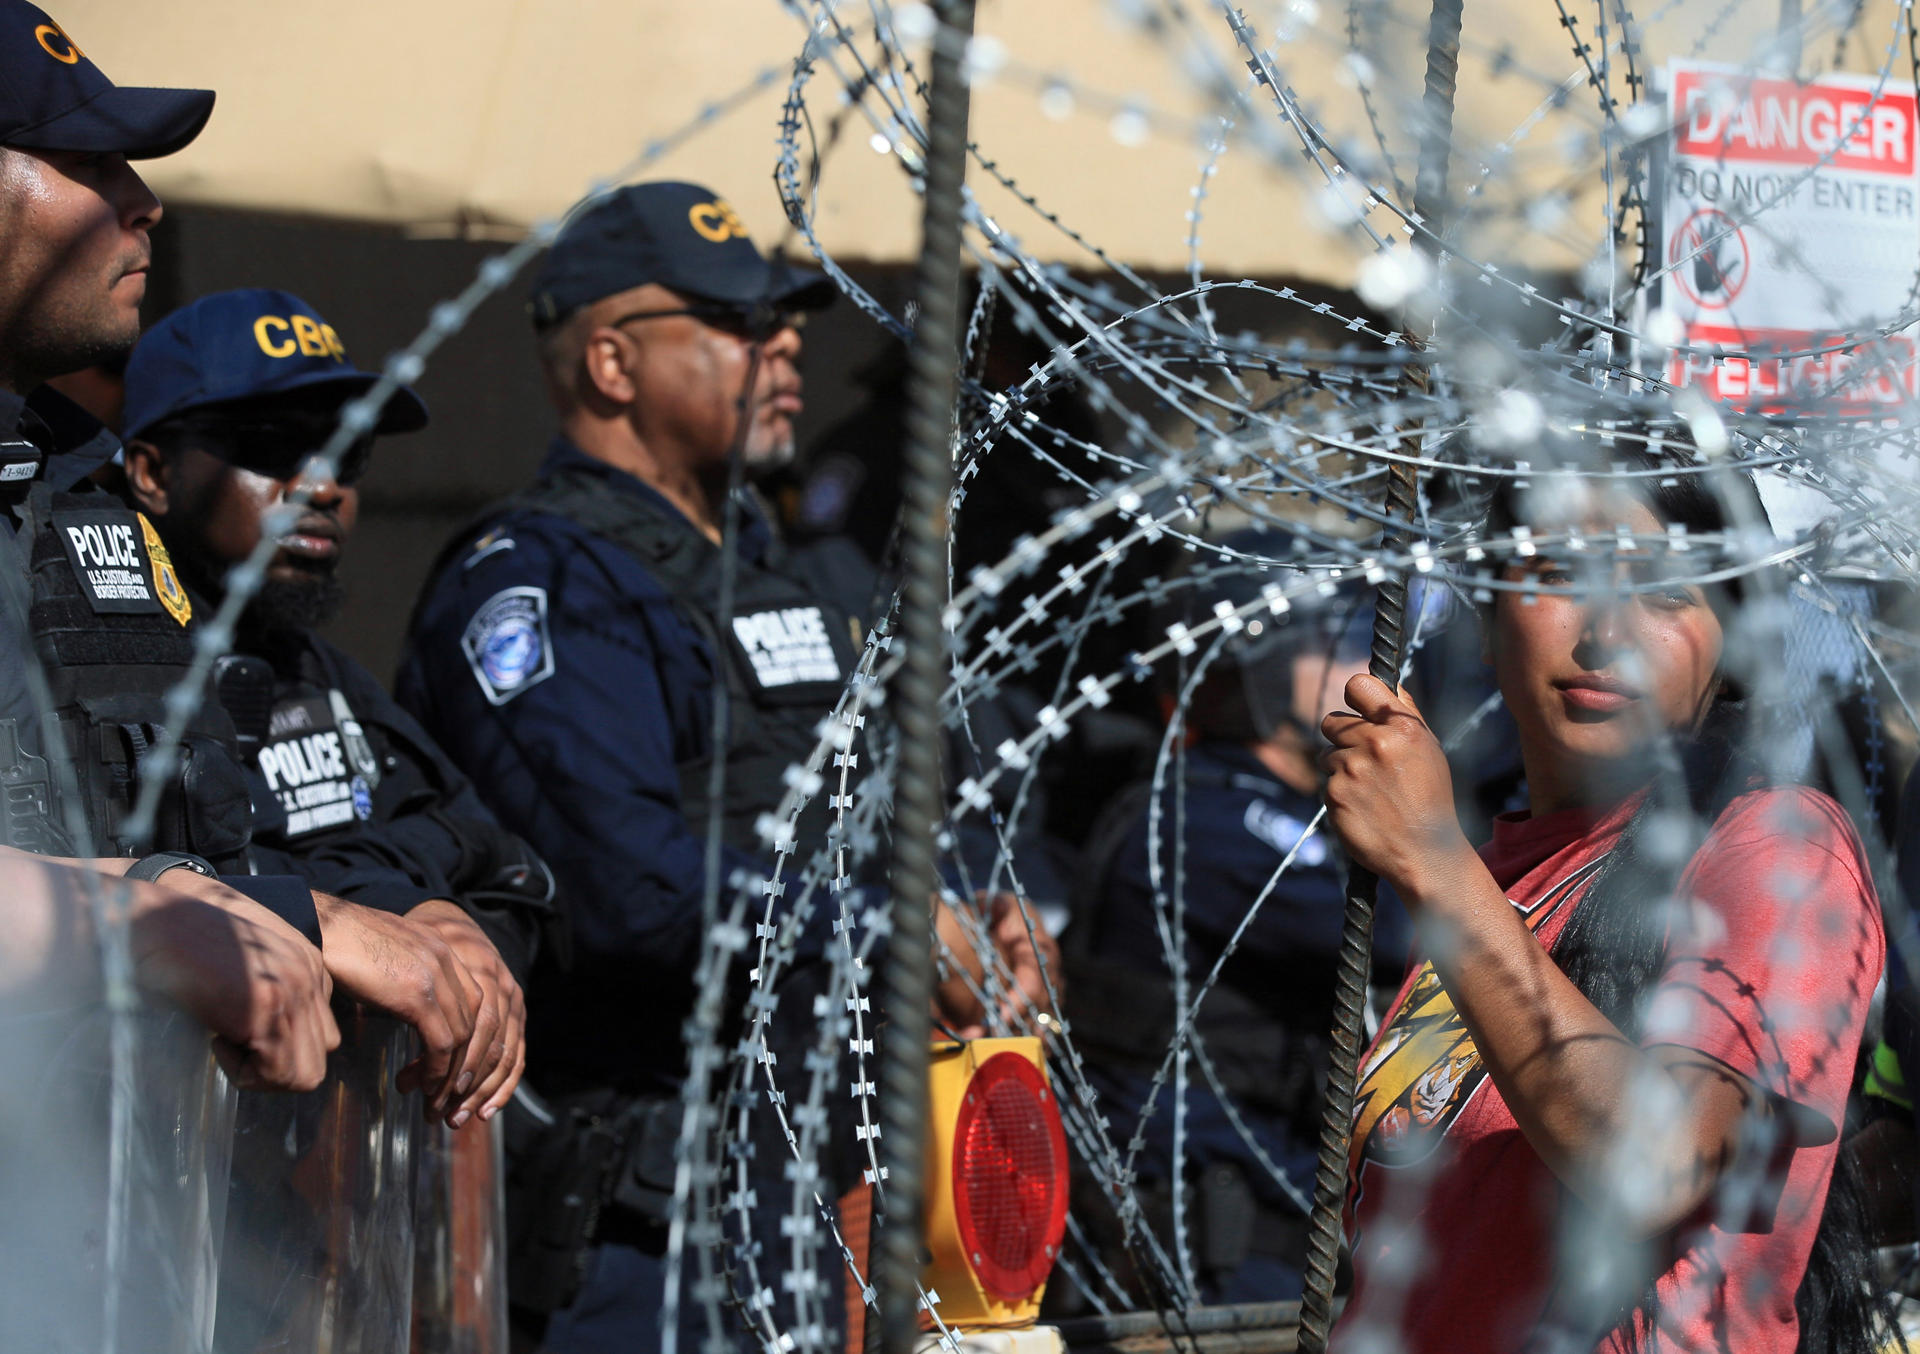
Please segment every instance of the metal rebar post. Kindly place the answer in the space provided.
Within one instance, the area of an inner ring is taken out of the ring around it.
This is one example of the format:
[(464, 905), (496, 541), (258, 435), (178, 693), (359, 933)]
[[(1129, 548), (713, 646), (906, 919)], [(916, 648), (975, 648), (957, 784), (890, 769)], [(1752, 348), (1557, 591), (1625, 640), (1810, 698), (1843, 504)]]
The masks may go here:
[[(1358, 1070), (1364, 1043), (1364, 1017), (1378, 879), (1358, 863), (1350, 867), (1336, 977), (1334, 1026), (1307, 1244), (1307, 1271), (1301, 1311), (1300, 1350), (1320, 1354), (1327, 1348), (1333, 1322), (1333, 1289), (1341, 1238)], [(1425, 229), (1415, 235), (1416, 247), (1434, 257), (1445, 206), (1464, 0), (1432, 0), (1421, 143), (1413, 206)], [(1398, 690), (1407, 597), (1405, 573), (1391, 569), (1378, 587), (1370, 660), (1370, 674)], [(1395, 461), (1388, 466), (1384, 502), (1388, 523), (1382, 534), (1382, 553), (1390, 555), (1405, 544), (1417, 511), (1416, 471), (1410, 461)], [(1425, 394), (1429, 380), (1425, 362), (1410, 365), (1407, 382), (1410, 393)]]
[(946, 639), (948, 500), (951, 483), (951, 441), (957, 380), (964, 177), (970, 100), (962, 66), (973, 23), (973, 0), (936, 0), (928, 98), (922, 244), (914, 282), (918, 313), (909, 353), (909, 405), (903, 467), (903, 599), (899, 632), (906, 651), (890, 700), (899, 741), (892, 831), (891, 936), (884, 972), (886, 1023), (881, 1046), (881, 1191), (885, 1222), (876, 1228), (880, 1347), (885, 1354), (909, 1354), (917, 1340), (930, 1021), (933, 968), (930, 900), (937, 884), (935, 835), (943, 815), (938, 702), (947, 678)]

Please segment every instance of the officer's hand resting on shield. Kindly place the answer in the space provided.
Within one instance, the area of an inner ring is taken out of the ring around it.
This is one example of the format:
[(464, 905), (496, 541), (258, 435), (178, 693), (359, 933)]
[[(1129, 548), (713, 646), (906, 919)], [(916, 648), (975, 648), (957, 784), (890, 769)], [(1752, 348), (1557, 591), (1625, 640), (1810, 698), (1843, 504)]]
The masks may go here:
[(447, 1122), (457, 1129), (477, 1113), (483, 1120), (491, 1119), (511, 1098), (525, 1065), (525, 1006), (522, 992), (495, 946), (468, 913), (451, 900), (435, 898), (408, 911), (406, 920), (423, 926), (443, 941), (463, 964), (469, 980), (467, 999), (474, 1016), (473, 1029), (454, 1083), (471, 1086), (447, 1109)]
[[(318, 892), (313, 895), (320, 924), (326, 968), (342, 993), (412, 1024), (422, 1040), (422, 1054), (400, 1072), (397, 1084), (402, 1091), (420, 1089), (427, 1114), (450, 1121), (460, 1100), (483, 1081), (480, 1067), (468, 1067), (467, 1051), (475, 1030), (475, 993), (483, 990), (452, 947), (434, 929), (414, 921)], [(490, 1071), (493, 1060), (484, 1058), (484, 1069)]]
[(935, 906), (935, 956), (948, 974), (935, 986), (935, 1016), (962, 1039), (986, 1035), (986, 1012), (980, 996), (984, 981), (984, 964), (972, 938), (982, 926), (995, 954), (1001, 991), (1000, 1018), (1016, 1032), (1028, 1028), (1034, 1014), (1053, 1013), (1046, 982), (1050, 978), (1057, 992), (1061, 984), (1060, 952), (1056, 941), (1039, 921), (1037, 915), (1014, 894), (977, 894), (973, 902), (978, 923), (966, 923), (944, 900)]
[[(522, 1004), (519, 989), (483, 933), (453, 905), (421, 904), (403, 918), (315, 891), (312, 895), (323, 943), (311, 961), (347, 996), (412, 1024), (422, 1040), (422, 1054), (399, 1074), (400, 1089), (422, 1091), (427, 1111), (459, 1128), (479, 1109), (510, 1096), (524, 1058)], [(217, 880), (181, 870), (168, 873), (167, 888), (294, 939), (308, 952), (313, 949), (291, 926)], [(118, 876), (132, 861), (110, 857), (99, 861), (66, 863)], [(330, 1048), (339, 1042), (329, 1014)], [(167, 994), (201, 1013), (176, 992)], [(464, 955), (478, 961), (471, 969)]]
[(179, 1004), (214, 1032), (213, 1054), (236, 1085), (245, 1089), (309, 1091), (325, 1078), (328, 1052), (339, 1045), (340, 1035), (329, 1006), (332, 984), (320, 955), (297, 931), (266, 908), (236, 893), (222, 906), (174, 892), (163, 885), (132, 882), (131, 938), (136, 978), (142, 988)]
[[(403, 918), (317, 892), (312, 895), (323, 940), (318, 952), (288, 922), (213, 878), (177, 869), (169, 872), (161, 898), (195, 900), (228, 915), (250, 965), (239, 972), (222, 967), (222, 954), (176, 955), (166, 943), (176, 930), (216, 925), (190, 912), (172, 913), (151, 922), (155, 991), (186, 1007), (234, 1046), (221, 1059), (241, 1086), (309, 1090), (324, 1074), (324, 1051), (338, 1045), (339, 1035), (326, 1003), (335, 982), (343, 994), (411, 1024), (423, 1040), (422, 1055), (402, 1071), (398, 1084), (404, 1090), (421, 1089), (428, 1112), (459, 1128), (478, 1112), (488, 1119), (510, 1098), (524, 1063), (524, 1005), (520, 989), (484, 933), (454, 904), (437, 899), (417, 906)], [(270, 984), (296, 970), (316, 972), (327, 988), (317, 996), (325, 1024), (308, 1031), (304, 1016), (290, 1030), (279, 1027), (306, 1003), (311, 979), (263, 1004), (247, 984)], [(116, 857), (85, 861), (33, 856), (0, 846), (4, 856), (118, 877), (133, 861)], [(195, 967), (207, 969), (210, 990), (201, 994), (190, 981)], [(307, 1076), (311, 1047), (319, 1047), (319, 1067)], [(155, 886), (132, 884), (145, 899)]]
[(327, 1053), (341, 1041), (329, 1004), (332, 984), (319, 954), (292, 926), (258, 903), (191, 871), (169, 871), (166, 884), (117, 880), (131, 860), (114, 858), (98, 864), (39, 857), (0, 846), (0, 895), (8, 899), (6, 956), (0, 963), (0, 993), (15, 999), (42, 988), (66, 1003), (85, 982), (98, 982), (100, 969), (89, 894), (102, 886), (125, 891), (135, 983), (142, 991), (182, 1007), (212, 1032), (214, 1054), (235, 1084), (251, 1089), (311, 1091), (325, 1076)]

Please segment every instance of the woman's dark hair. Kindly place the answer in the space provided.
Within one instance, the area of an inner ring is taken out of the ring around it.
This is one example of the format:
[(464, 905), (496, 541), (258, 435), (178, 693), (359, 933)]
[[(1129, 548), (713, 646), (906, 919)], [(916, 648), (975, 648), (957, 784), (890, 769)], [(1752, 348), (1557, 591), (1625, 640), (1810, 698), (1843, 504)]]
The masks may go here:
[[(1746, 754), (1750, 720), (1742, 684), (1721, 672), (1714, 700), (1696, 731), (1672, 751), (1556, 940), (1552, 957), (1576, 988), (1630, 1038), (1638, 1038), (1646, 1000), (1665, 963), (1665, 901), (1672, 897), (1687, 861), (1734, 797), (1767, 783), (1764, 769)], [(1836, 1158), (1826, 1205), (1796, 1298), (1800, 1350), (1810, 1354), (1874, 1354), (1892, 1331), (1892, 1311), (1871, 1284), (1871, 1262), (1858, 1169), (1844, 1150)], [(1681, 464), (1638, 449), (1619, 458), (1629, 471), (1669, 469), (1676, 473), (1619, 479), (1664, 524), (1681, 524), (1693, 537), (1728, 532), (1746, 521), (1766, 521), (1756, 489), (1745, 474)], [(1484, 536), (1494, 554), (1526, 518), (1520, 489), (1509, 479), (1496, 489), (1489, 505)], [(1601, 1320), (1607, 1329), (1621, 1329), (1633, 1345), (1638, 1318), (1649, 1332), (1658, 1328), (1655, 1274)], [(1728, 634), (1749, 589), (1736, 577), (1707, 590)], [(1678, 821), (1691, 825), (1691, 848), (1683, 853), (1653, 849), (1660, 835), (1649, 828)]]

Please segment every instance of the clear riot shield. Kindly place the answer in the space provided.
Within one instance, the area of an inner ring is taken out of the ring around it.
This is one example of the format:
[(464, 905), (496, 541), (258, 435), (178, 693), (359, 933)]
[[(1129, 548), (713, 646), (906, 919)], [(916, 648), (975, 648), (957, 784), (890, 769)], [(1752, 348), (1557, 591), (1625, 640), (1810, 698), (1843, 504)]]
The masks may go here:
[(421, 1138), (416, 1171), (414, 1304), (411, 1348), (414, 1354), (508, 1354), (506, 1255), (502, 1124), (498, 1117), (490, 1124), (470, 1124), (457, 1132), (439, 1124), (427, 1127)]
[(222, 1354), (401, 1354), (407, 1347), (414, 1261), (412, 1153), (420, 1130), (419, 1097), (396, 1090), (395, 1077), (415, 1053), (414, 1032), (396, 1020), (356, 1009), (341, 1013), (342, 1044), (330, 1058), (328, 1081), (306, 1095), (241, 1094), (233, 1141), (233, 1165), (213, 1348)]
[(28, 1012), (0, 1000), (0, 1138), (0, 1340), (6, 1348), (60, 1354), (107, 1350), (202, 1354), (211, 1340), (235, 1095), (212, 1059), (206, 1029), (177, 1010), (143, 1005), (119, 1021), (122, 1057), (117, 1073), (113, 1053), (115, 1022), (101, 1005)]

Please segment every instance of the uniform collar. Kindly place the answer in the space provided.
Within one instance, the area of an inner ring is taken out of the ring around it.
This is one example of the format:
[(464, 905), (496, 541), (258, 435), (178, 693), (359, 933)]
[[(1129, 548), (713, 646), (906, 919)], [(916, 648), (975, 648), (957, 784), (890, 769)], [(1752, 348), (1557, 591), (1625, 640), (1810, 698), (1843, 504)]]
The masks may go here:
[(24, 398), (0, 388), (0, 438), (30, 441), (42, 451), (44, 459), (37, 476), (59, 490), (72, 489), (121, 450), (118, 438), (79, 406), (44, 384)]
[[(646, 481), (587, 454), (563, 434), (556, 434), (539, 469), (539, 478), (544, 480), (562, 471), (585, 472), (596, 476), (617, 491), (634, 495), (667, 514), (668, 519), (684, 523), (690, 533), (706, 540), (678, 508)], [(752, 493), (743, 491), (740, 497), (742, 511), (739, 538), (742, 557), (758, 560), (772, 541), (772, 530)]]

